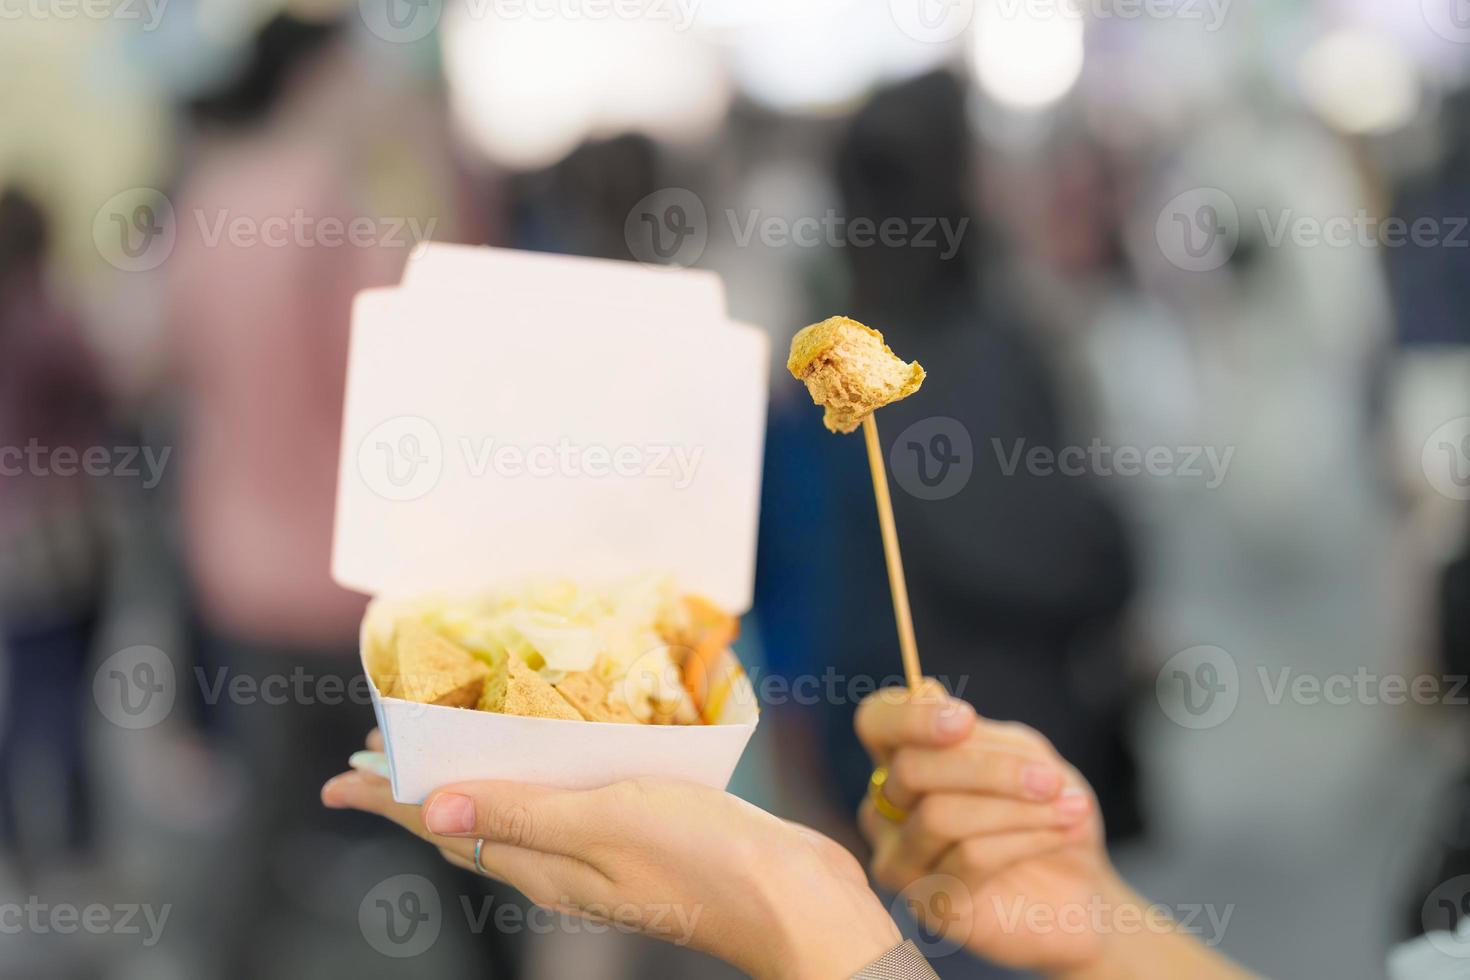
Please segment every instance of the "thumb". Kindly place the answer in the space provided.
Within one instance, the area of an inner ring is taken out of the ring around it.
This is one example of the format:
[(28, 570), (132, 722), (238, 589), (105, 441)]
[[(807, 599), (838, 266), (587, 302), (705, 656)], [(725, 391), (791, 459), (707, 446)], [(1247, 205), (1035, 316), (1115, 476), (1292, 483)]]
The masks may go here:
[(885, 688), (864, 699), (857, 710), (855, 722), (858, 737), (874, 761), (886, 759), (893, 751), (902, 746), (943, 747), (963, 741), (974, 728), (976, 717), (973, 707), (967, 702), (950, 696), (936, 680), (928, 678), (917, 688)]

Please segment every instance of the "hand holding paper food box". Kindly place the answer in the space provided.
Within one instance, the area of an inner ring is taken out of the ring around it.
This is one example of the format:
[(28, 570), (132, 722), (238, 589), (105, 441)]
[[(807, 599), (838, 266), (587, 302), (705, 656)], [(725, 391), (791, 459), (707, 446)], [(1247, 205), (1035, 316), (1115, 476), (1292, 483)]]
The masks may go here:
[(723, 788), (757, 722), (753, 691), (729, 647), (751, 594), (769, 350), (762, 332), (727, 320), (719, 278), (707, 273), (491, 249), (430, 245), (415, 253), (401, 287), (362, 292), (354, 308), (334, 549), (334, 575), (342, 585), (374, 595), (362, 628), (362, 652), (399, 802), (419, 802), (434, 786), (488, 777), (583, 788), (641, 775), (688, 779)]

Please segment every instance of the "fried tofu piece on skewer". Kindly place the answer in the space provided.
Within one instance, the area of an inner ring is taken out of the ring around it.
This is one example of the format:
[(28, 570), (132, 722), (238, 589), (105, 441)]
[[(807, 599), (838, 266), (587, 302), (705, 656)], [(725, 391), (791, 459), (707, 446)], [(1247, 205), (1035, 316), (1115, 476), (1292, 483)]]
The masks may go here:
[(805, 383), (815, 403), (825, 407), (823, 423), (832, 432), (851, 433), (875, 410), (912, 394), (918, 390), (925, 377), (924, 369), (916, 362), (904, 362), (885, 343), (880, 332), (847, 317), (837, 316), (806, 327), (793, 336), (787, 367), (792, 375)]

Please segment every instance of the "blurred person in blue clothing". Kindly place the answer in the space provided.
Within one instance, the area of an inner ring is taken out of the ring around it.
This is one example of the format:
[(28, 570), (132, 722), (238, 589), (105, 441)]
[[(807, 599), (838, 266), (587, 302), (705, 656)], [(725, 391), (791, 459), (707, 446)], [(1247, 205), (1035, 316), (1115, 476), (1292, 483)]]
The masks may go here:
[[(961, 231), (956, 253), (913, 243), (844, 248), (853, 289), (847, 309), (812, 310), (811, 319), (842, 312), (882, 330), (896, 350), (930, 368), (920, 394), (883, 410), (878, 419), (894, 482), (894, 503), (923, 665), (991, 718), (1017, 720), (1042, 730), (1098, 789), (1109, 836), (1120, 840), (1141, 830), (1134, 763), (1124, 737), (1127, 694), (1124, 622), (1135, 579), (1134, 559), (1120, 517), (1090, 479), (1004, 471), (993, 445), (1062, 448), (1076, 441), (1060, 407), (1057, 383), (1021, 312), (982, 279), (987, 266), (985, 230), (967, 203), (971, 155), (960, 85), (951, 75), (937, 72), (880, 93), (852, 121), (839, 147), (836, 170), (848, 220), (900, 218), (907, 229), (927, 220)], [(768, 437), (757, 608), (773, 661), (786, 671), (820, 673), (830, 665), (843, 675), (891, 682), (898, 669), (894, 626), (862, 440), (829, 435), (804, 395), (774, 408)], [(825, 717), (827, 769), (855, 807), (868, 777), (868, 762), (850, 735), (855, 703), (838, 703)], [(950, 464), (970, 467), (969, 479), (928, 491), (918, 480), (922, 466), (931, 482)]]
[(94, 477), (82, 463), (88, 448), (104, 446), (106, 400), (101, 372), (77, 322), (55, 302), (46, 282), (47, 219), (36, 203), (17, 189), (0, 193), (0, 455), (0, 723), (0, 845), (26, 870), (59, 851), (79, 855), (92, 844), (92, 825), (84, 751), (85, 709), (91, 698), (87, 666), (98, 622), (106, 560), (106, 531)]
[(1385, 260), (1400, 343), (1410, 345), (1463, 344), (1470, 340), (1470, 280), (1464, 275), (1464, 255), (1470, 244), (1470, 232), (1454, 226), (1470, 214), (1470, 89), (1449, 96), (1442, 111), (1445, 119), (1445, 149), (1435, 168), (1406, 182), (1394, 193), (1393, 214), (1405, 229), (1419, 228), (1426, 219), (1436, 230), (1443, 224), (1444, 242), (1436, 231), (1428, 241), (1418, 233), (1408, 234), (1398, 247), (1385, 249)]

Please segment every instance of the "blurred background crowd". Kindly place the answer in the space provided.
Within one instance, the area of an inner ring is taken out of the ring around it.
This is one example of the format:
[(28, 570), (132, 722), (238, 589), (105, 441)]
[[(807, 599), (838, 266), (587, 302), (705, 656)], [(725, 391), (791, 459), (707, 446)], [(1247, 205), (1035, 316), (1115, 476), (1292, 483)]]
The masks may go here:
[[(558, 924), (498, 928), (478, 912), (521, 899), (441, 865), (427, 849), (316, 801), (372, 723), (355, 652), (362, 600), (330, 583), (328, 564), (350, 299), (359, 288), (396, 282), (413, 243), (427, 238), (709, 268), (724, 276), (734, 317), (768, 328), (777, 353), (797, 327), (840, 311), (872, 324), (931, 373), (922, 393), (882, 418), (924, 667), (988, 715), (1036, 725), (1097, 787), (1116, 860), (1134, 883), (1248, 966), (1276, 977), (1380, 978), (1415, 952), (1399, 946), (1470, 905), (1470, 783), (1464, 782), (1470, 593), (1470, 9), (1458, 0), (228, 0), (0, 0), (0, 976), (21, 978), (716, 977), (729, 971), (689, 951)], [(757, 676), (813, 679), (806, 695), (771, 699), (733, 789), (859, 847), (850, 819), (868, 773), (850, 726), (857, 697), (899, 672), (862, 442), (834, 437), (774, 361), (757, 592), (738, 650)], [(374, 941), (359, 914), (383, 880), (410, 871), (436, 881), (445, 925), (431, 949), (404, 960)], [(945, 978), (1007, 975), (920, 936)]]

